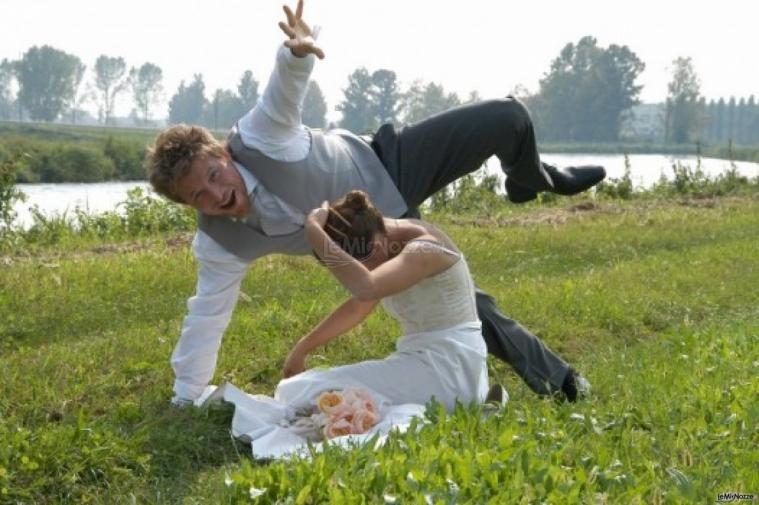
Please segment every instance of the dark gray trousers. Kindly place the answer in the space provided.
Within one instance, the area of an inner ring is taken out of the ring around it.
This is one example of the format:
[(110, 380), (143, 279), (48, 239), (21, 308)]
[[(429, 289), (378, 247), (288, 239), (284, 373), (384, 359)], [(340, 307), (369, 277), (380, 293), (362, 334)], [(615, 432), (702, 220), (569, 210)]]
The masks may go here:
[[(418, 206), (431, 195), (457, 179), (481, 167), (484, 162), (493, 155), (498, 156), (505, 174), (525, 187), (537, 190), (547, 189), (551, 184), (540, 163), (532, 121), (526, 108), (517, 100), (510, 97), (502, 100), (489, 100), (452, 109), (416, 123), (397, 129), (391, 124), (382, 125), (372, 138), (371, 144), (409, 206), (407, 217), (419, 217)], [(489, 352), (512, 366), (532, 390), (539, 394), (549, 394), (560, 389), (570, 366), (550, 350), (535, 336), (513, 320), (500, 313), (493, 298), (477, 288), (476, 295), (478, 313), (483, 325), (483, 334)]]

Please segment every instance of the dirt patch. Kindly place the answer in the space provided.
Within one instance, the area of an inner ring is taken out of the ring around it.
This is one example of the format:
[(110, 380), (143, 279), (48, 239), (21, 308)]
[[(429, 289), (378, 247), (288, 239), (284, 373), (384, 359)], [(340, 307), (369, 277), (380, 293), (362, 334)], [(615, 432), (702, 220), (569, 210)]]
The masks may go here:
[(451, 223), (459, 225), (471, 225), (485, 227), (527, 226), (540, 225), (560, 225), (566, 223), (570, 219), (578, 215), (586, 213), (603, 212), (616, 212), (618, 208), (610, 204), (606, 204), (602, 205), (594, 202), (581, 202), (564, 208), (552, 208), (538, 209), (531, 212), (510, 217), (480, 217), (470, 218), (464, 217), (460, 218), (456, 217), (451, 217)]
[(107, 255), (133, 253), (152, 249), (162, 242), (166, 248), (171, 250), (188, 247), (195, 233), (189, 232), (183, 232), (163, 239), (152, 238), (139, 242), (127, 242), (96, 245), (90, 248), (76, 251), (47, 251), (43, 254), (30, 253), (5, 256), (0, 256), (0, 266), (10, 266), (18, 262), (33, 262), (45, 265), (52, 264), (56, 260), (74, 261)]

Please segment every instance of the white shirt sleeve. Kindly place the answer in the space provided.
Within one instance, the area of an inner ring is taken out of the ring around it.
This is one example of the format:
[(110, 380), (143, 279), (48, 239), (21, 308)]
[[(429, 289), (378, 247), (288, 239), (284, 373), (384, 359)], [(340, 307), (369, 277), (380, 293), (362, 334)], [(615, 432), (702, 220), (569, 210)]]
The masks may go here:
[[(197, 293), (187, 301), (188, 313), (184, 320), (180, 337), (171, 358), (171, 364), (175, 372), (174, 401), (193, 400), (199, 397), (213, 377), (222, 336), (228, 325), (239, 295), (241, 282), (249, 264), (226, 250), (199, 229), (193, 242), (193, 252), (199, 263)], [(315, 55), (297, 58), (282, 44), (277, 54), (275, 67), (259, 103), (237, 122), (243, 143), (281, 161), (299, 161), (306, 157), (310, 148), (310, 134), (302, 123), (301, 114), (310, 75), (314, 65)]]
[(192, 244), (193, 252), (199, 262), (198, 280), (196, 294), (187, 301), (188, 313), (184, 320), (180, 337), (171, 358), (171, 364), (175, 373), (174, 400), (193, 400), (200, 396), (212, 378), (215, 370), (218, 352), (222, 336), (228, 325), (239, 295), (241, 282), (247, 270), (248, 263), (226, 251), (202, 231), (198, 231)]
[(307, 156), (310, 145), (310, 136), (307, 129), (302, 123), (302, 108), (308, 86), (309, 77), (313, 69), (315, 56), (311, 54), (303, 58), (295, 57), (287, 47), (280, 46), (276, 59), (276, 64), (261, 98), (255, 106), (239, 120), (238, 126), (242, 141), (245, 145), (259, 150), (268, 156), (281, 161), (299, 161)]

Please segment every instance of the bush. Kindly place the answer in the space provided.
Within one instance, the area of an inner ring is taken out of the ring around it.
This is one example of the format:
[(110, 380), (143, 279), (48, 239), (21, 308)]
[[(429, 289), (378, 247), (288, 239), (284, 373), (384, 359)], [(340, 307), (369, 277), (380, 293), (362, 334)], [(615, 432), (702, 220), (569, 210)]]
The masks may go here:
[(621, 178), (610, 178), (599, 183), (596, 187), (596, 193), (599, 195), (604, 195), (613, 198), (624, 199), (626, 200), (632, 198), (634, 190), (631, 177), (631, 164), (628, 155), (624, 154), (625, 166), (625, 172)]
[(30, 164), (31, 171), (38, 174), (42, 182), (96, 182), (111, 179), (114, 173), (114, 162), (100, 151), (90, 147), (74, 145), (57, 145), (47, 152), (43, 152), (32, 157)]
[(716, 176), (712, 177), (704, 173), (699, 158), (695, 168), (678, 162), (672, 165), (674, 176), (672, 180), (667, 180), (664, 176), (649, 190), (644, 192), (653, 196), (673, 196), (703, 198), (749, 193), (756, 192), (759, 187), (759, 177), (753, 180), (739, 174), (737, 168), (734, 163), (730, 169)]
[(473, 212), (489, 214), (495, 209), (504, 204), (504, 198), (496, 192), (501, 182), (501, 178), (496, 175), (476, 175), (472, 173), (462, 177), (455, 182), (437, 192), (428, 200), (430, 211), (444, 211), (454, 213), (469, 213)]
[(158, 232), (177, 231), (185, 231), (194, 229), (196, 222), (195, 212), (192, 208), (150, 196), (146, 191), (138, 187), (127, 192), (127, 200), (118, 205), (124, 208), (128, 234), (132, 236), (140, 236), (153, 234)]
[[(14, 208), (15, 203), (21, 201), (25, 201), (26, 195), (15, 187), (16, 175), (18, 164), (18, 159), (0, 159), (0, 233), (10, 230), (16, 215)], [(0, 234), (0, 239), (4, 236)]]
[(143, 161), (145, 153), (145, 148), (141, 143), (131, 140), (119, 139), (109, 135), (106, 139), (103, 150), (104, 154), (112, 161), (115, 169), (115, 178), (122, 180), (141, 180), (145, 179), (145, 172), (143, 168)]

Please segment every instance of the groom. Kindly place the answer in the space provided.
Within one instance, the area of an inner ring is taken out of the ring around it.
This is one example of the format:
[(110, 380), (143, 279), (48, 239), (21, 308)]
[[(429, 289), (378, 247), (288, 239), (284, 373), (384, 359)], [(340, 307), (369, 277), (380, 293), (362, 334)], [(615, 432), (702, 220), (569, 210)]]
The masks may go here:
[[(581, 192), (603, 179), (605, 173), (602, 167), (580, 167), (561, 170), (539, 162), (532, 122), (524, 105), (512, 98), (487, 101), (460, 107), (397, 130), (390, 124), (383, 125), (369, 140), (338, 129), (330, 132), (309, 129), (301, 123), (301, 110), (314, 60), (325, 56), (314, 40), (316, 36), (302, 19), (303, 1), (299, 0), (296, 12), (284, 6), (287, 22), (279, 23), (288, 38), (278, 52), (275, 67), (259, 103), (236, 123), (224, 144), (217, 141), (205, 128), (180, 125), (163, 130), (150, 148), (146, 160), (150, 181), (156, 192), (198, 210), (198, 229), (191, 248), (199, 263), (197, 293), (188, 300), (188, 313), (171, 360), (176, 376), (173, 402), (180, 405), (198, 398), (214, 374), (221, 337), (230, 320), (247, 267), (254, 260), (270, 253), (309, 254), (302, 227), (307, 213), (326, 200), (331, 201), (356, 188), (367, 192), (383, 214), (389, 217), (418, 217), (418, 206), (432, 194), (458, 178), (479, 168), (492, 154), (499, 158), (505, 173), (508, 198), (515, 203), (534, 199), (540, 190), (570, 195)], [(491, 296), (477, 289), (477, 306), (489, 352), (510, 364), (537, 394), (556, 394), (574, 402), (585, 380), (523, 327), (499, 312)]]

